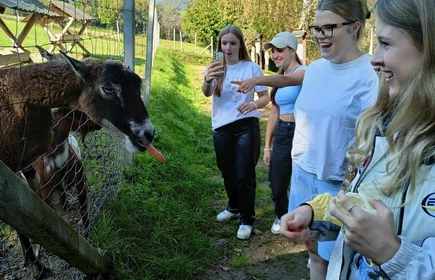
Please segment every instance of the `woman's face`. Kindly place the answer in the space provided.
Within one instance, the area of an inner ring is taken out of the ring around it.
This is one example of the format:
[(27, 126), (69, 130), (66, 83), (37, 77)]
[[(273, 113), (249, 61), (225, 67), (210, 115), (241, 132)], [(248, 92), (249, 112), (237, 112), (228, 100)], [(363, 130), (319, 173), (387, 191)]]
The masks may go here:
[[(333, 26), (336, 24), (349, 23), (349, 21), (338, 15), (328, 10), (323, 10), (321, 11), (317, 10), (315, 17), (314, 26), (321, 28), (326, 32), (324, 36), (320, 31), (314, 39), (320, 50), (322, 57), (334, 63), (342, 63), (349, 51), (356, 46), (356, 41), (354, 38), (355, 33), (356, 35), (355, 25), (360, 23), (354, 23), (336, 27)], [(330, 37), (331, 31), (333, 36)]]
[(221, 48), (225, 55), (225, 60), (227, 64), (234, 64), (238, 63), (240, 59), (239, 56), (241, 46), (241, 42), (240, 41), (234, 34), (230, 33), (227, 34), (222, 36), (221, 41)]
[(272, 47), (272, 59), (274, 60), (275, 64), (278, 68), (282, 68), (287, 69), (291, 64), (293, 60), (292, 54), (293, 50), (288, 47), (282, 48), (277, 48), (273, 46)]
[(416, 46), (410, 36), (403, 30), (385, 23), (378, 18), (376, 26), (377, 47), (371, 62), (375, 70), (383, 72), (386, 82), (389, 86), (389, 96), (397, 96), (404, 88), (410, 79), (414, 74), (417, 68), (422, 62), (422, 54), (420, 49)]

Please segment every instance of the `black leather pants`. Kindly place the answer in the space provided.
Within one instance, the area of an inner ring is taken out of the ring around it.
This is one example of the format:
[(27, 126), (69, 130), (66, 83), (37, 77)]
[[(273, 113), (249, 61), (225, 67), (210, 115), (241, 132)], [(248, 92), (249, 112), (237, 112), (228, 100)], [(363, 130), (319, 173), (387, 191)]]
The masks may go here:
[(256, 174), (255, 169), (259, 156), (261, 139), (259, 121), (257, 118), (246, 118), (226, 125), (215, 130), (213, 137), (218, 168), (220, 169), (223, 178), (228, 200), (227, 210), (233, 213), (240, 213), (240, 224), (249, 225), (253, 225), (255, 218), (255, 212), (254, 208), (255, 204)]

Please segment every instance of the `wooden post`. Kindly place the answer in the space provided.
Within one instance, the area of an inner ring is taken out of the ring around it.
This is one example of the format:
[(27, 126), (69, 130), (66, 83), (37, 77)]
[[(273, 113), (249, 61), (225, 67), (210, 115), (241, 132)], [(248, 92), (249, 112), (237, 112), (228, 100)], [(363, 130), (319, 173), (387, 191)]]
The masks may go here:
[(197, 34), (195, 31), (195, 33), (194, 37), (195, 35), (194, 40), (194, 53), (196, 53), (197, 49)]
[(183, 48), (182, 35), (181, 31), (179, 31), (180, 43), (180, 51), (183, 51)]
[(176, 32), (174, 27), (173, 34), (173, 50), (176, 50), (176, 42), (175, 44), (176, 36)]
[(66, 261), (81, 271), (88, 274), (97, 274), (101, 272), (110, 272), (112, 268), (109, 260), (103, 256), (94, 248), (80, 235), (62, 218), (56, 213), (44, 202), (20, 179), (0, 160), (0, 219), (14, 228), (20, 233), (25, 235), (48, 250)]
[(211, 57), (213, 57), (213, 50), (214, 49), (213, 42), (213, 36), (211, 36)]
[(269, 55), (269, 51), (265, 51), (264, 54), (265, 60), (264, 64), (265, 66), (265, 70), (269, 70), (269, 59), (270, 59)]
[(148, 10), (148, 14), (147, 37), (147, 44), (146, 67), (145, 73), (144, 90), (144, 102), (147, 103), (150, 97), (151, 83), (152, 66), (153, 54), (153, 40), (154, 26), (155, 4), (155, 0), (149, 0), (148, 5), (149, 3)]

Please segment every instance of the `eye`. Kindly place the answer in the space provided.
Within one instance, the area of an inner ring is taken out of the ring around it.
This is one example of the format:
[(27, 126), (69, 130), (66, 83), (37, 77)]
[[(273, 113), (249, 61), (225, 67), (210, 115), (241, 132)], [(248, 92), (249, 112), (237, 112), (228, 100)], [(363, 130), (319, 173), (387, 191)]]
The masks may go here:
[(330, 31), (334, 28), (333, 27), (329, 25), (326, 25), (321, 28), (326, 31)]
[(102, 89), (104, 92), (105, 93), (109, 95), (111, 94), (115, 94), (115, 89), (110, 87), (104, 87), (103, 85)]

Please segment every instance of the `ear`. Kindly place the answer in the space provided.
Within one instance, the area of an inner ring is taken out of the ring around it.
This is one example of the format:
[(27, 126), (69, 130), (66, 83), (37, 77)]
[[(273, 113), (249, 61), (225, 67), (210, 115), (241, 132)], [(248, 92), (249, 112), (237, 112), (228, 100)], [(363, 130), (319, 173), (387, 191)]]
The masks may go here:
[(36, 48), (37, 48), (39, 52), (42, 57), (48, 60), (53, 60), (54, 58), (54, 56), (41, 47), (40, 46), (36, 46)]
[(88, 75), (88, 72), (85, 64), (67, 55), (65, 52), (61, 51), (60, 52), (61, 56), (72, 69), (76, 74), (79, 77), (83, 79)]
[(352, 26), (352, 33), (355, 35), (357, 35), (358, 32), (361, 27), (361, 23), (358, 21), (356, 21)]

